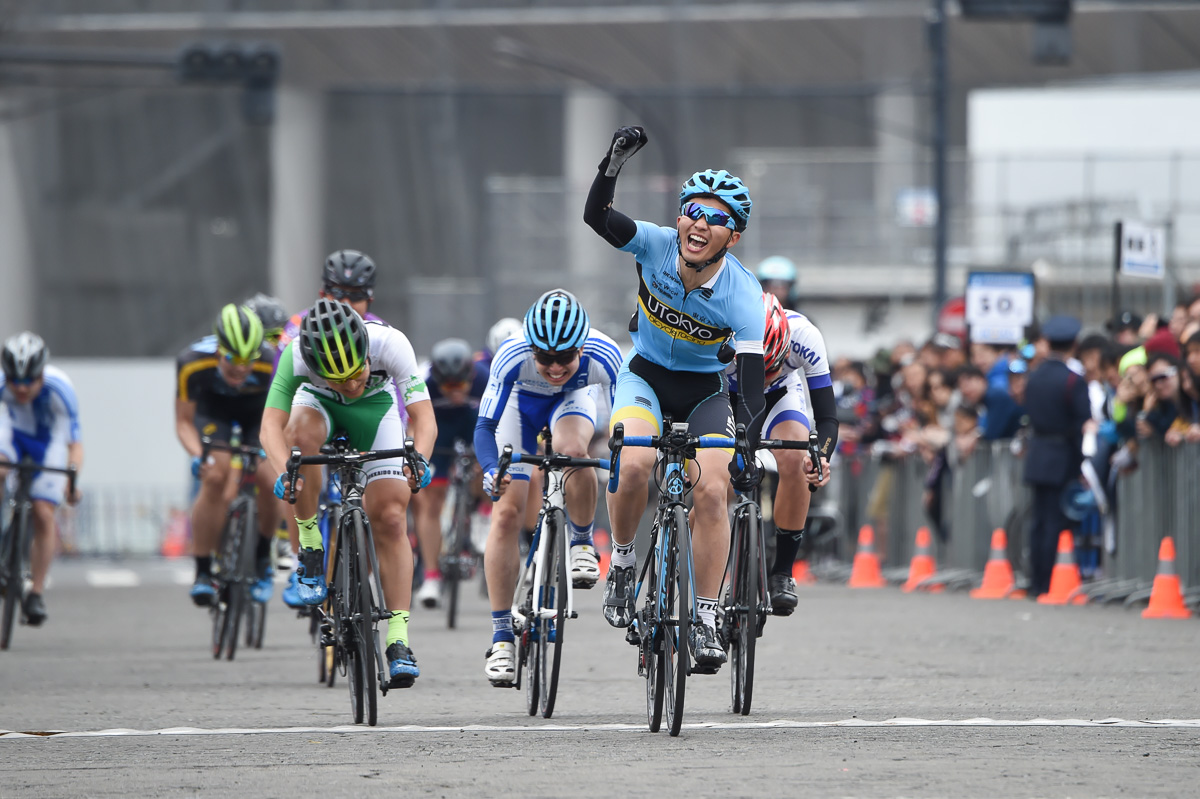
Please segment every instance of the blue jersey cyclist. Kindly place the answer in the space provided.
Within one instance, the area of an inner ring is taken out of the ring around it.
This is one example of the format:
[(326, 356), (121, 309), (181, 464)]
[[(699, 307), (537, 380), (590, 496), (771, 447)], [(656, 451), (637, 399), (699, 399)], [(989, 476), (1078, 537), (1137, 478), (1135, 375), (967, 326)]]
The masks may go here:
[(430, 485), (412, 497), (413, 515), (420, 551), (424, 565), (424, 578), (415, 600), (428, 609), (440, 604), (441, 574), (439, 563), (442, 546), (441, 517), (447, 494), (456, 441), (472, 444), (480, 404), (488, 382), (488, 369), (476, 361), (470, 345), (462, 339), (452, 338), (435, 343), (431, 351), (430, 363), (425, 373), (425, 381), (437, 424), (437, 435), (431, 460), (433, 475)]
[[(483, 472), (483, 491), (500, 495), (493, 508), (485, 553), (485, 571), (493, 621), (492, 645), (486, 653), (485, 676), (497, 687), (513, 686), (516, 664), (511, 600), (519, 571), (518, 533), (529, 501), (530, 465), (515, 463), (501, 481), (496, 481), (499, 445), (511, 445), (515, 453), (536, 454), (540, 432), (549, 426), (554, 451), (575, 457), (586, 457), (597, 423), (597, 398), (601, 392), (610, 397), (621, 363), (621, 352), (612, 339), (591, 327), (587, 313), (571, 293), (559, 289), (542, 294), (524, 317), (524, 336), (507, 340), (495, 354), (474, 437), (476, 454)], [(571, 575), (574, 587), (591, 588), (600, 577), (592, 532), (598, 487), (590, 471), (565, 481), (565, 503), (571, 535)]]
[[(823, 486), (829, 483), (829, 455), (836, 445), (838, 430), (837, 410), (824, 340), (816, 326), (802, 314), (784, 309), (774, 293), (764, 292), (763, 301), (767, 317), (764, 343), (766, 366), (766, 415), (763, 429), (765, 437), (804, 442), (815, 425), (821, 457), (821, 470), (819, 480), (807, 450), (775, 450), (773, 454), (777, 465), (778, 485), (773, 504), (773, 516), (776, 529), (776, 557), (769, 576), (768, 587), (773, 614), (783, 616), (790, 615), (798, 604), (792, 568), (803, 541), (811, 497), (806, 485)], [(738, 391), (732, 366), (729, 370), (731, 392)]]
[[(628, 435), (659, 435), (664, 415), (688, 424), (693, 435), (733, 436), (735, 418), (723, 373), (730, 356), (736, 351), (738, 379), (747, 390), (739, 395), (736, 420), (746, 425), (753, 446), (764, 418), (763, 312), (759, 282), (728, 250), (736, 245), (748, 223), (752, 202), (743, 181), (723, 170), (697, 172), (685, 182), (680, 193), (680, 213), (673, 228), (634, 220), (612, 209), (617, 175), (624, 162), (646, 143), (645, 131), (637, 127), (624, 127), (615, 133), (587, 198), (583, 219), (610, 244), (637, 257), (638, 308), (630, 325), (634, 346), (619, 375), (611, 422), (622, 422)], [(730, 543), (725, 484), (731, 472), (737, 485), (748, 488), (757, 483), (758, 473), (752, 462), (739, 470), (728, 450), (702, 449), (691, 467), (696, 604), (701, 623), (693, 626), (691, 646), (698, 671), (714, 673), (727, 658), (715, 631), (716, 605)], [(635, 568), (634, 535), (647, 503), (647, 484), (655, 458), (653, 450), (633, 447), (622, 452), (622, 477), (617, 492), (608, 498), (614, 552), (605, 591), (604, 616), (613, 626), (628, 627), (634, 615)]]
[[(77, 397), (73, 386), (64, 372), (47, 364), (49, 353), (42, 339), (34, 333), (24, 332), (7, 339), (0, 355), (4, 375), (0, 382), (0, 459), (15, 462), (27, 456), (40, 465), (58, 468), (81, 467), (83, 458)], [(27, 624), (41, 625), (48, 616), (42, 595), (57, 541), (56, 508), (63, 500), (67, 481), (66, 475), (38, 472), (32, 483), (34, 535), (31, 552), (32, 589), (22, 601), (22, 613)], [(77, 493), (67, 499), (73, 504), (80, 500)]]

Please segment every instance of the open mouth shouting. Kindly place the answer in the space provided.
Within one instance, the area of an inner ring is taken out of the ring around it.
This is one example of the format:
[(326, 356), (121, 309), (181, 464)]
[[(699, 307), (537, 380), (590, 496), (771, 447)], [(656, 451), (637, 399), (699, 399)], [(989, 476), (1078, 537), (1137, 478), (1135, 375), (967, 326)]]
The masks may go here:
[(688, 234), (686, 238), (686, 249), (691, 253), (698, 254), (704, 251), (707, 247), (710, 240), (706, 237), (693, 232)]

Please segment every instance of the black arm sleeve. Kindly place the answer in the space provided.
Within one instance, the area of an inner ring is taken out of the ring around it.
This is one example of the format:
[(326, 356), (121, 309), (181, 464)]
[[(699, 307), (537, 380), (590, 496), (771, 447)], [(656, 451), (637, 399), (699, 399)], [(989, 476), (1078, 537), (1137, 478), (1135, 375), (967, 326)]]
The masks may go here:
[(734, 410), (736, 423), (746, 425), (748, 440), (752, 450), (756, 448), (760, 439), (761, 430), (765, 417), (765, 374), (764, 359), (762, 354), (741, 353), (736, 357), (737, 405)]
[(831, 458), (838, 439), (839, 424), (837, 416), (837, 406), (832, 385), (810, 390), (814, 422), (818, 435), (820, 451), (826, 459)]
[(620, 248), (629, 243), (636, 233), (636, 222), (629, 217), (611, 208), (615, 193), (616, 177), (606, 177), (605, 170), (608, 158), (602, 164), (592, 185), (585, 203), (583, 219), (592, 229), (614, 247)]

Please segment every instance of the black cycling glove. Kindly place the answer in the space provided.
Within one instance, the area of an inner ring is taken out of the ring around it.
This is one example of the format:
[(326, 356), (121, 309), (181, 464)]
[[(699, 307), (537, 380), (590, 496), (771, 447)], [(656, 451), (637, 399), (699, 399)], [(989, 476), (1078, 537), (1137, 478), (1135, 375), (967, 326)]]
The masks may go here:
[(606, 177), (616, 177), (624, 163), (648, 142), (648, 138), (645, 133), (643, 128), (639, 126), (626, 126), (618, 129), (614, 134), (608, 151), (598, 168), (603, 171)]
[(729, 470), (733, 487), (739, 492), (746, 493), (758, 486), (762, 478), (762, 470), (753, 459), (742, 468), (738, 468), (738, 458), (734, 457), (729, 464)]

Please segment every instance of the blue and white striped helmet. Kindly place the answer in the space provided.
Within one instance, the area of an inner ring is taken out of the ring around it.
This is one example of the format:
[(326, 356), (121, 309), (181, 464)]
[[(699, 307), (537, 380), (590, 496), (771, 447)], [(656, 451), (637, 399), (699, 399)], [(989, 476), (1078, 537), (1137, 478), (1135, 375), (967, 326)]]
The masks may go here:
[(551, 352), (566, 351), (582, 347), (590, 331), (589, 316), (574, 295), (564, 289), (555, 289), (545, 293), (533, 304), (525, 316), (523, 325), (525, 337), (531, 345), (540, 350)]

